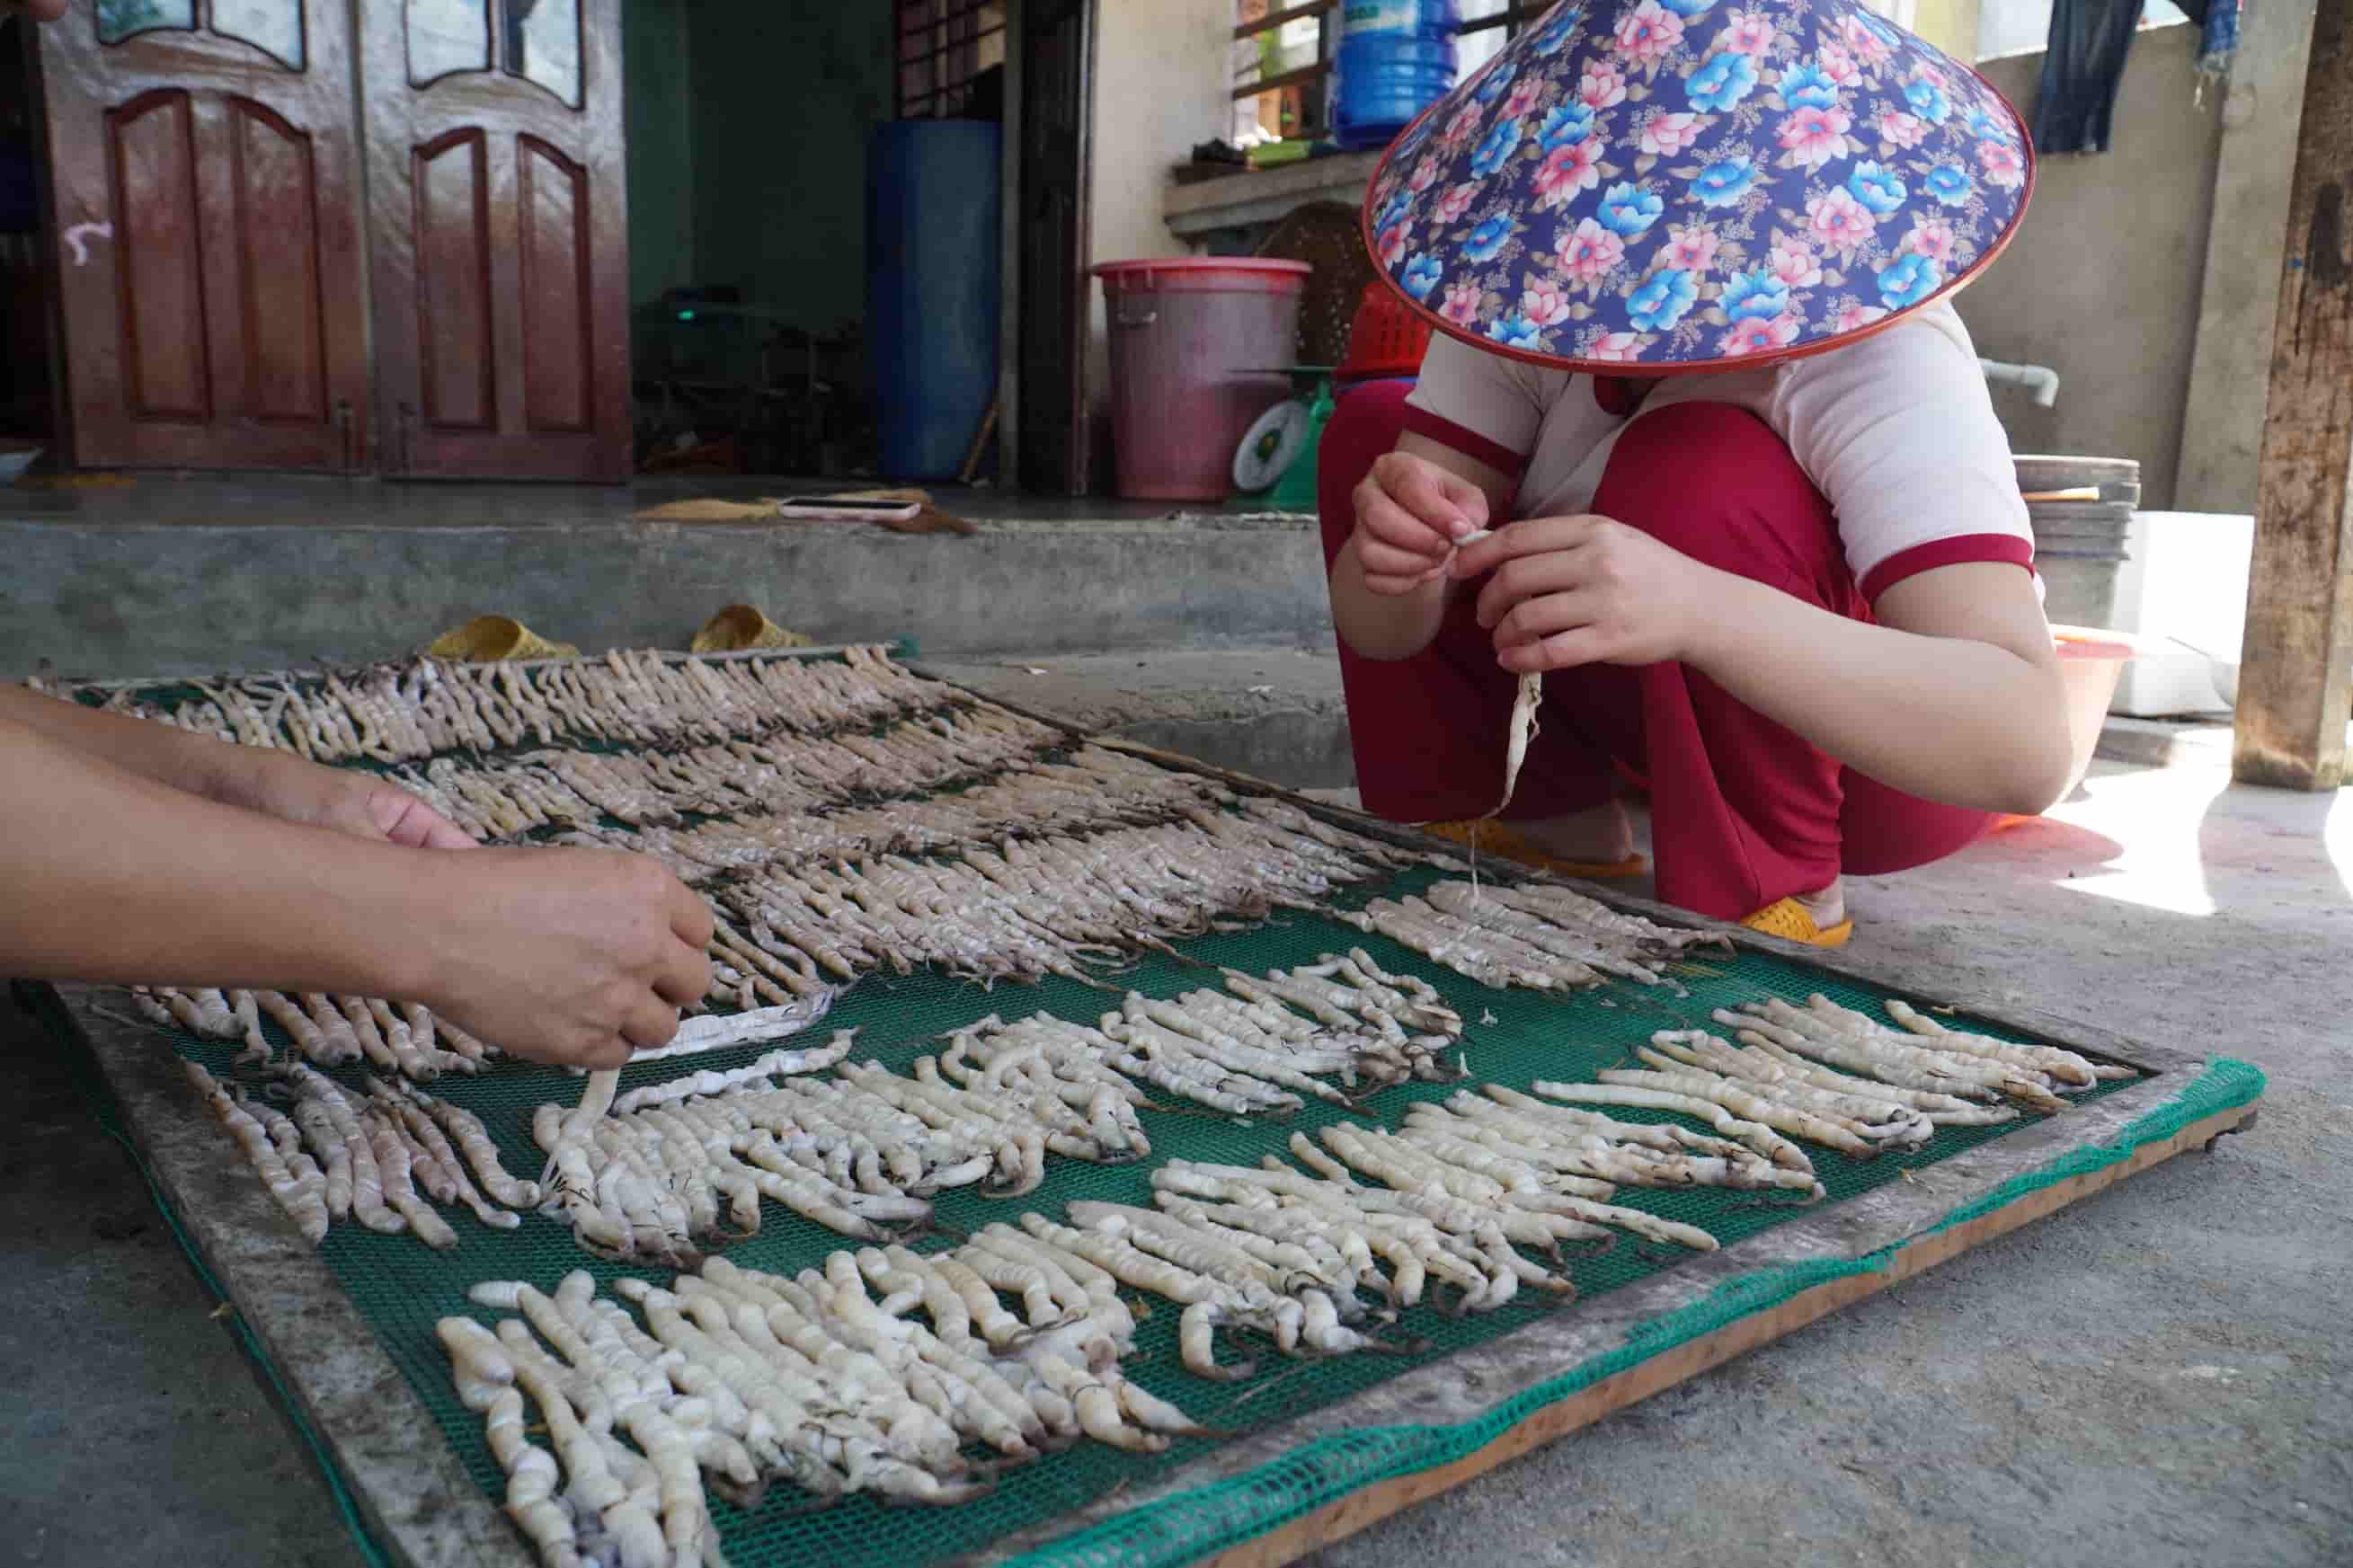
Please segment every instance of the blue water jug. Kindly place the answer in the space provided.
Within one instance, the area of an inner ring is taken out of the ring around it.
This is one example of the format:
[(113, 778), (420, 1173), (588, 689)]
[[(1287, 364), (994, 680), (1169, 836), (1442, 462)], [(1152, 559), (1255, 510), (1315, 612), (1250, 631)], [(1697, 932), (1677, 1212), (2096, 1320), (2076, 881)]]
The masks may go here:
[(1457, 15), (1454, 0), (1342, 0), (1342, 37), (1335, 64), (1336, 77), (1332, 116), (1334, 139), (1345, 149), (1364, 150), (1382, 148), (1453, 86), (1456, 69), (1455, 36)]

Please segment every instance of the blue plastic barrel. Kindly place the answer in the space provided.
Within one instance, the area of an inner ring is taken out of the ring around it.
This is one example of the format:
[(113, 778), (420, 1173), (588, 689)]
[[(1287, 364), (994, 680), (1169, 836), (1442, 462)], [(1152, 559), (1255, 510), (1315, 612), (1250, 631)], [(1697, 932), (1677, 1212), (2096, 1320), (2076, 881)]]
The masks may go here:
[(1456, 69), (1454, 0), (1344, 0), (1341, 8), (1342, 38), (1335, 64), (1336, 81), (1332, 113), (1334, 137), (1344, 148), (1361, 150), (1383, 147), (1453, 86)]
[(956, 476), (997, 392), (1001, 175), (999, 124), (958, 119), (892, 121), (875, 127), (871, 142), (868, 177), (869, 352), (879, 418), (881, 468), (889, 479), (934, 479)]

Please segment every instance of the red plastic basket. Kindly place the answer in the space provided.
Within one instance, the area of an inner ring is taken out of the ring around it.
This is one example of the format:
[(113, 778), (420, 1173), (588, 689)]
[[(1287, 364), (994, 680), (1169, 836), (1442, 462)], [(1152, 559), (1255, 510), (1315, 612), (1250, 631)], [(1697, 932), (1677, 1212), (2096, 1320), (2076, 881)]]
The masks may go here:
[(1373, 380), (1418, 374), (1432, 329), (1410, 311), (1388, 285), (1377, 280), (1366, 286), (1353, 321), (1345, 359), (1335, 374), (1335, 383), (1345, 385)]

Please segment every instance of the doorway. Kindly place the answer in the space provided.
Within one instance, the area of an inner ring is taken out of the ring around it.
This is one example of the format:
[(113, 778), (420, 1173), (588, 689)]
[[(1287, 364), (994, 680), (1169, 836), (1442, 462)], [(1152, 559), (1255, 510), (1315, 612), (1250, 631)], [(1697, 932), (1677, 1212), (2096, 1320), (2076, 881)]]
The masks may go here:
[(7, 237), (10, 343), (39, 342), (51, 374), (11, 374), (6, 416), (82, 468), (274, 468), (396, 477), (617, 480), (664, 468), (840, 479), (880, 474), (865, 331), (866, 142), (876, 121), (927, 116), (1002, 119), (1005, 134), (999, 398), (973, 471), (1047, 494), (1086, 489), (1086, 209), (1094, 0), (852, 0), (811, 6), (765, 0), (79, 0), (66, 19), (21, 33), (40, 189), (37, 234)]
[(1091, 258), (1089, 237), (1096, 0), (1024, 0), (1017, 8), (1021, 114), (1018, 135), (1019, 160), (1012, 193), (1018, 218), (1018, 265), (1014, 276), (1019, 325), (1019, 442), (1013, 465), (1023, 487), (1041, 493), (1082, 495), (1090, 489), (1092, 446), (1087, 374)]
[(626, 0), (628, 166), (631, 203), (630, 314), (640, 468), (646, 471), (848, 479), (873, 473), (874, 421), (868, 377), (866, 204), (869, 145), (874, 127), (895, 117), (892, 0), (777, 5), (775, 0)]
[(968, 473), (1035, 493), (1082, 493), (1086, 486), (1084, 417), (1085, 190), (1093, 0), (868, 0), (826, 6), (777, 6), (769, 0), (628, 0), (633, 319), (641, 453), (651, 468), (866, 482), (938, 478), (892, 473), (883, 457), (870, 296), (878, 258), (869, 253), (870, 153), (878, 126), (893, 120), (981, 120), (1003, 125), (997, 397), (992, 424), (976, 406), (955, 438)]
[(0, 462), (12, 466), (53, 443), (58, 426), (50, 367), (52, 289), (41, 223), (39, 130), (31, 87), (28, 20), (0, 15)]

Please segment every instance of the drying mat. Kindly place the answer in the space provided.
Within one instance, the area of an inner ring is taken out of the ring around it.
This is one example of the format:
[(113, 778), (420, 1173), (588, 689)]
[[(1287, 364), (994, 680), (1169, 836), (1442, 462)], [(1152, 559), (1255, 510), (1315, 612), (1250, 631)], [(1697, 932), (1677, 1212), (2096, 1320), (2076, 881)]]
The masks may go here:
[[(1583, 1298), (1567, 1310), (1530, 1302), (1458, 1320), (1429, 1306), (1405, 1315), (1397, 1331), (1428, 1342), (1420, 1354), (1293, 1363), (1266, 1352), (1255, 1379), (1221, 1386), (1183, 1373), (1174, 1352), (1175, 1307), (1155, 1301), (1126, 1371), (1230, 1438), (1187, 1440), (1153, 1458), (1085, 1445), (1008, 1472), (990, 1497), (947, 1510), (890, 1509), (861, 1498), (803, 1512), (787, 1487), (750, 1515), (713, 1503), (728, 1554), (740, 1568), (817, 1563), (838, 1568), (1009, 1559), (1035, 1567), (1172, 1568), (1263, 1535), (1253, 1560), (1276, 1563), (1344, 1531), (1325, 1516), (1351, 1496), (1350, 1529), (1466, 1475), (2242, 1121), (2263, 1081), (2252, 1068), (2126, 1045), (2089, 1029), (2023, 1026), (1977, 1017), (1991, 1032), (2069, 1045), (2156, 1069), (2146, 1081), (2106, 1085), (2066, 1115), (1990, 1129), (1945, 1129), (1924, 1149), (1863, 1163), (1815, 1152), (1830, 1201), (1798, 1208), (1744, 1193), (1627, 1191), (1622, 1202), (1711, 1230), (1726, 1249), (1700, 1257), (1626, 1238), (1573, 1266)], [(122, 1098), (192, 1251), (213, 1265), (248, 1322), (264, 1373), (324, 1435), (320, 1455), (359, 1532), (394, 1562), (525, 1562), (524, 1547), (483, 1504), (499, 1482), (474, 1417), (456, 1402), (431, 1323), (468, 1306), (465, 1288), (482, 1279), (523, 1278), (545, 1285), (575, 1267), (607, 1280), (632, 1270), (587, 1258), (561, 1226), (535, 1215), (509, 1234), (455, 1219), (462, 1245), (451, 1253), (339, 1226), (313, 1260), (302, 1252), (217, 1128), (197, 1111), (152, 1032), (95, 1015), (77, 990), (73, 1012)], [(1392, 943), (1321, 917), (1286, 915), (1258, 929), (1177, 944), (1198, 962), (1263, 972), (1362, 944), (1385, 966), (1427, 977), (1463, 1013), (1472, 1079), (1525, 1088), (1534, 1078), (1589, 1079), (1663, 1027), (1705, 1026), (1709, 1011), (1772, 994), (1797, 1001), (1816, 991), (1873, 1014), (1890, 994), (1935, 1005), (1935, 976), (1884, 984), (1850, 959), (1793, 955), (1755, 940), (1675, 966), (1676, 991), (1622, 984), (1568, 998), (1482, 987)], [(1086, 1197), (1148, 1203), (1150, 1166), (1174, 1157), (1244, 1163), (1345, 1114), (1318, 1102), (1290, 1119), (1240, 1126), (1212, 1117), (1146, 1112), (1154, 1161), (1118, 1168), (1056, 1161), (1043, 1187), (1018, 1201), (946, 1194), (938, 1216), (961, 1229)], [(902, 1068), (940, 1033), (987, 1014), (1045, 1010), (1091, 1022), (1116, 998), (1065, 980), (994, 990), (927, 973), (864, 979), (820, 1027), (860, 1026), (861, 1055)], [(515, 1171), (538, 1169), (523, 1122), (534, 1104), (576, 1098), (580, 1080), (558, 1070), (509, 1064), (479, 1081), (444, 1078), (435, 1089), (484, 1117)], [(760, 1235), (728, 1252), (744, 1266), (794, 1272), (846, 1242), (769, 1204)], [(336, 1334), (375, 1341), (400, 1385), (356, 1406), (345, 1391), (353, 1371)], [(1210, 972), (1154, 955), (1118, 978), (1155, 997), (1212, 982)], [(438, 1495), (452, 1467), (402, 1418), (437, 1426), (477, 1492), (470, 1500)], [(1412, 1100), (1441, 1100), (1454, 1085), (1405, 1085), (1376, 1096), (1366, 1108), (1391, 1126)], [(1426, 886), (1435, 873), (1420, 869), (1350, 891), (1341, 908)], [(226, 1075), (233, 1047), (179, 1035), (176, 1048)], [(737, 1066), (760, 1053), (757, 1045), (698, 1058), (692, 1068)], [(686, 1070), (673, 1060), (625, 1073), (625, 1087)]]

